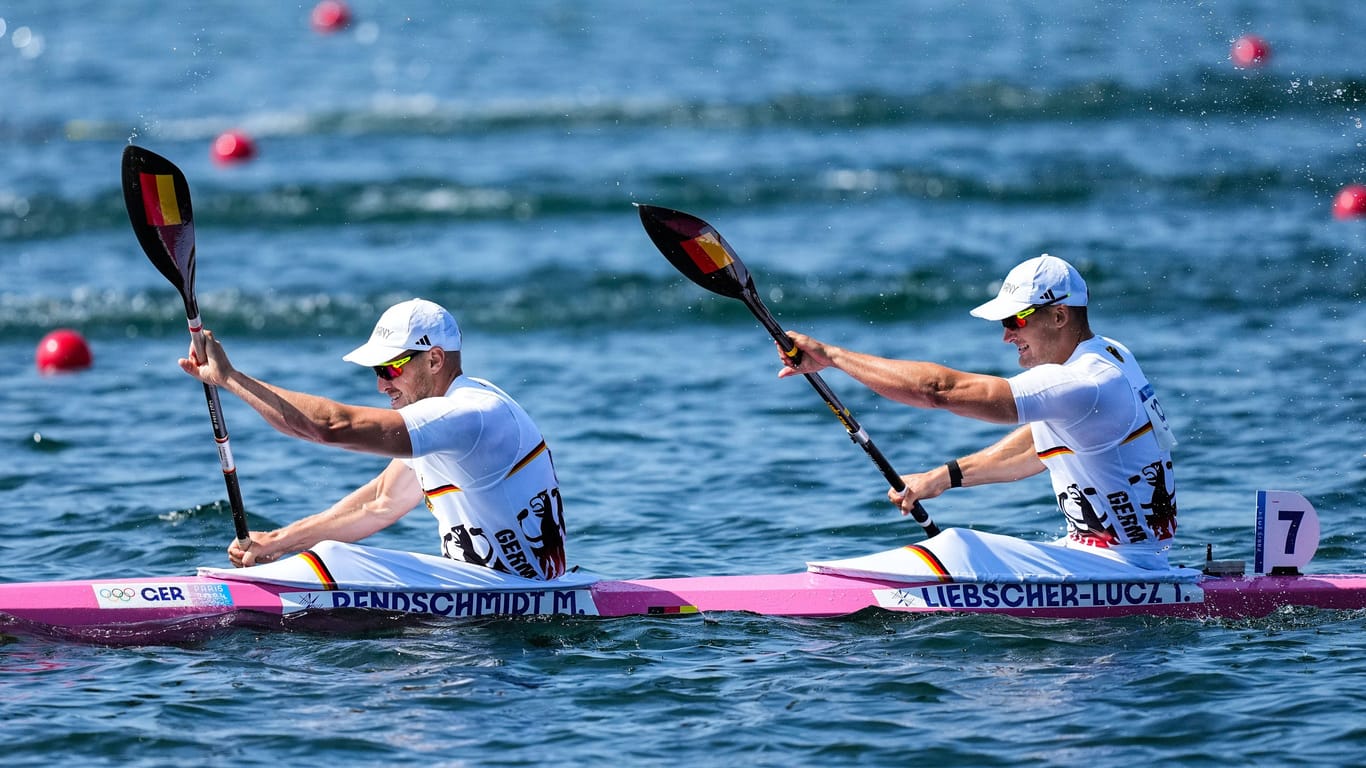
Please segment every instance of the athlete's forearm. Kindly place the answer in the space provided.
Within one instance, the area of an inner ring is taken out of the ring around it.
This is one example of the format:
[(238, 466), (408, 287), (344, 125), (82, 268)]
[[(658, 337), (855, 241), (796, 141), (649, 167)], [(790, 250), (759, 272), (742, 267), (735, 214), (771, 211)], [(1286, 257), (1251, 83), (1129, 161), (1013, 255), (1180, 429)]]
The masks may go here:
[(378, 476), (341, 499), (327, 509), (266, 534), (272, 545), (271, 550), (296, 552), (313, 546), (322, 540), (355, 541), (363, 539), (389, 526), (414, 508), (421, 501), (422, 493), (421, 488), (411, 470), (395, 460)]
[(225, 388), (255, 410), (273, 427), (284, 434), (315, 442), (328, 442), (326, 435), (345, 425), (344, 408), (339, 404), (326, 398), (285, 389), (254, 378), (235, 369), (224, 383)]
[(1015, 481), (1038, 474), (1046, 469), (1034, 448), (1031, 428), (1027, 424), (1016, 429), (993, 445), (957, 460), (962, 476), (963, 487)]

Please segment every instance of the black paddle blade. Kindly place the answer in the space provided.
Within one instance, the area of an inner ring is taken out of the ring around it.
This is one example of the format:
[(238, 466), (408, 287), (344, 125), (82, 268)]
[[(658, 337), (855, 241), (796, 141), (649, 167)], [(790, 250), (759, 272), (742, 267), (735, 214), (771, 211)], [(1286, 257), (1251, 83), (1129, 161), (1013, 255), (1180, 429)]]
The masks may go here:
[(650, 205), (636, 204), (644, 228), (657, 248), (681, 273), (700, 286), (715, 293), (732, 298), (743, 298), (747, 292), (753, 292), (753, 280), (743, 263), (718, 231), (704, 220), (680, 211)]
[(169, 160), (141, 147), (128, 145), (122, 154), (122, 182), (126, 205), (134, 232), (147, 256), (163, 275), (176, 287), (184, 300), (188, 317), (197, 317), (198, 313), (195, 298), (195, 245), (192, 208), (188, 183), (183, 173)]

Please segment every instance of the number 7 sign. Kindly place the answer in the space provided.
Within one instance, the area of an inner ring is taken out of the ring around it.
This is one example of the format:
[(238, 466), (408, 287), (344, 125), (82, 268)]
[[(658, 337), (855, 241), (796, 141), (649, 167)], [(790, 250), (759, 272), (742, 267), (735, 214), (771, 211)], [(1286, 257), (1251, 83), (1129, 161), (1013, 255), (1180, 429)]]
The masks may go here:
[(1320, 528), (1317, 513), (1307, 499), (1294, 491), (1258, 491), (1254, 552), (1254, 572), (1260, 574), (1283, 575), (1299, 574), (1299, 568), (1307, 564), (1315, 553), (1320, 539)]

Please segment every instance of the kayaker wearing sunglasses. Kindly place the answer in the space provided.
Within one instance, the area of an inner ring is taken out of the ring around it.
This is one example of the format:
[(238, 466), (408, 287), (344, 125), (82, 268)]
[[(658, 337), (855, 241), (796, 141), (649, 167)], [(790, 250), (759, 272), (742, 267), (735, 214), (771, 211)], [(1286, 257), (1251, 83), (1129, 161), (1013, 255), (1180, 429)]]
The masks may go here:
[[(1046, 254), (1018, 264), (1006, 277), (996, 297), (972, 310), (971, 315), (1004, 325), (1003, 341), (1015, 345), (1023, 372), (1009, 378), (961, 371), (929, 362), (890, 359), (847, 350), (798, 333), (788, 333), (803, 354), (797, 366), (779, 351), (785, 365), (778, 375), (788, 377), (833, 367), (843, 371), (884, 397), (920, 408), (941, 409), (986, 422), (1021, 425), (993, 445), (921, 473), (905, 475), (906, 492), (889, 491), (889, 499), (907, 513), (915, 502), (938, 497), (949, 489), (1020, 480), (1049, 470), (1056, 502), (1066, 518), (1067, 534), (1040, 555), (1047, 560), (1062, 549), (1081, 550), (1149, 570), (1167, 569), (1167, 553), (1176, 530), (1175, 481), (1171, 451), (1175, 441), (1151, 387), (1132, 354), (1121, 342), (1094, 334), (1088, 322), (1088, 287), (1076, 269), (1064, 260)], [(944, 558), (964, 561), (963, 570), (970, 571), (974, 542), (959, 542)], [(1075, 560), (1059, 556), (1054, 571), (1074, 570)], [(1035, 561), (1037, 546), (1019, 560)], [(943, 534), (925, 543), (930, 550)]]
[(309, 441), (392, 458), (379, 475), (326, 510), (273, 531), (251, 533), (251, 545), (244, 551), (235, 543), (228, 549), (230, 561), (240, 566), (273, 561), (326, 540), (357, 541), (383, 529), (423, 503), (437, 520), (443, 556), (535, 580), (554, 579), (565, 572), (565, 530), (562, 500), (550, 453), (538, 427), (517, 401), (489, 382), (463, 374), (461, 362), (462, 334), (454, 318), (445, 308), (421, 298), (393, 305), (382, 314), (368, 341), (343, 358), (374, 371), (379, 392), (389, 397), (390, 408), (350, 405), (269, 384), (236, 370), (211, 332), (205, 331), (207, 361), (197, 360), (193, 350), (179, 364), (189, 375), (237, 395), (280, 432)]

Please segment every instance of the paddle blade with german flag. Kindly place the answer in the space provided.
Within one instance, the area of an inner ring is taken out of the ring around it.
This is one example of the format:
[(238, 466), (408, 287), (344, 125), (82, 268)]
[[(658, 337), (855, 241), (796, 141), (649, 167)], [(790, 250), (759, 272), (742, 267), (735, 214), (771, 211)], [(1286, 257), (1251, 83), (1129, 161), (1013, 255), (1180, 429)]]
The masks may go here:
[(179, 291), (186, 304), (187, 316), (194, 317), (198, 315), (194, 297), (195, 249), (192, 208), (188, 183), (183, 173), (169, 160), (141, 147), (128, 145), (122, 154), (122, 182), (126, 205), (133, 229), (144, 251), (155, 266)]
[(681, 273), (700, 286), (715, 293), (732, 298), (743, 298), (747, 291), (753, 292), (753, 280), (743, 263), (722, 236), (711, 225), (699, 218), (680, 211), (644, 204), (636, 204), (644, 228), (657, 248)]

